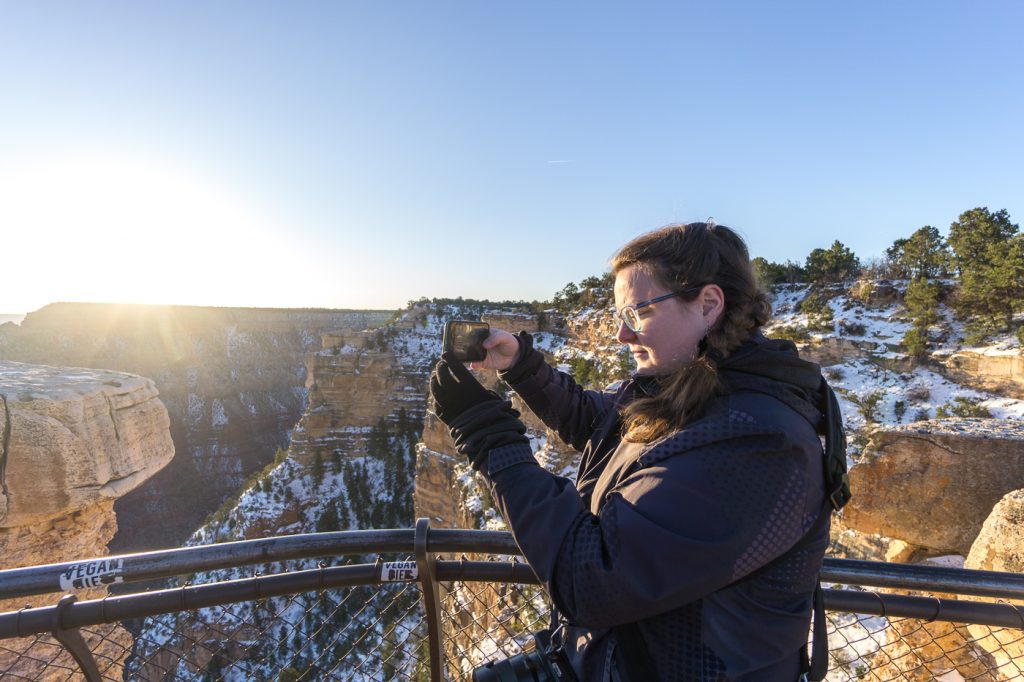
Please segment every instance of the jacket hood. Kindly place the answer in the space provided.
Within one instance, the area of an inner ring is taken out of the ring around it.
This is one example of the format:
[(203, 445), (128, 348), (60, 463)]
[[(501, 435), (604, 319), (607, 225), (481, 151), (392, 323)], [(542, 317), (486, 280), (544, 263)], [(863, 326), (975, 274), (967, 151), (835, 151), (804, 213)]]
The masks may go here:
[[(724, 394), (739, 390), (763, 393), (776, 398), (799, 413), (820, 433), (825, 433), (824, 414), (824, 381), (818, 364), (800, 359), (795, 344), (788, 340), (770, 339), (758, 331), (728, 357), (716, 362)], [(639, 395), (653, 396), (661, 390), (663, 377), (651, 375), (635, 375), (620, 388), (617, 397), (627, 401)]]
[(766, 338), (760, 331), (729, 356), (718, 363), (719, 373), (725, 392), (742, 390), (766, 393), (782, 401), (795, 410), (811, 423), (819, 432), (823, 431), (823, 416), (820, 408), (823, 404), (824, 394), (823, 380), (819, 365), (799, 358), (795, 344), (787, 340)]

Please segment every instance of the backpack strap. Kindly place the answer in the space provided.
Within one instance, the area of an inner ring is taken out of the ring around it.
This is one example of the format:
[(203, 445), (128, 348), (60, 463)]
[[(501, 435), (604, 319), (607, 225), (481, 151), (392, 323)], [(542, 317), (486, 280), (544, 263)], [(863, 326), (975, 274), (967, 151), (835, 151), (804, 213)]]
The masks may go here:
[[(846, 461), (847, 442), (837, 397), (823, 377), (821, 383), (824, 406), (823, 412), (825, 428), (823, 470), (825, 489), (825, 499), (814, 525), (794, 547), (800, 547), (818, 535), (824, 528), (833, 511), (838, 511), (849, 501), (851, 494)], [(804, 648), (802, 658), (802, 674), (800, 679), (812, 682), (818, 682), (824, 678), (827, 672), (827, 630), (823, 594), (819, 575), (816, 581), (813, 599), (813, 624), (812, 651), (809, 659)]]
[[(828, 643), (823, 594), (819, 575), (815, 581), (815, 588), (813, 596), (813, 620), (811, 653), (809, 658), (805, 647), (801, 647), (801, 681), (819, 682), (824, 679), (827, 672), (828, 654)], [(822, 530), (830, 517), (832, 510), (829, 500), (826, 500), (813, 525), (808, 531), (796, 544), (793, 549), (799, 548), (806, 544)]]
[(850, 485), (846, 460), (847, 442), (838, 400), (834, 392), (823, 377), (821, 383), (823, 394), (824, 410), (823, 410), (825, 433), (823, 470), (825, 483), (825, 495), (832, 509), (838, 511), (848, 502), (852, 495)]

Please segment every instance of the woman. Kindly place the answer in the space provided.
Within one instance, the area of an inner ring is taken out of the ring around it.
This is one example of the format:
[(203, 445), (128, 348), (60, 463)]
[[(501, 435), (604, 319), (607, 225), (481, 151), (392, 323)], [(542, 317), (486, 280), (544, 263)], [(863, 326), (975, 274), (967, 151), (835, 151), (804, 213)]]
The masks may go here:
[(821, 440), (823, 383), (818, 366), (799, 359), (792, 343), (765, 339), (760, 330), (770, 317), (770, 302), (757, 285), (744, 242), (733, 230), (710, 223), (691, 223), (645, 233), (628, 244), (612, 260), (619, 341), (629, 347), (638, 367), (633, 379), (603, 392), (582, 390), (569, 376), (548, 367), (527, 333), (493, 332), (484, 344), (488, 355), (477, 367), (495, 369), (539, 417), (582, 454), (575, 486), (537, 466), (516, 411), (498, 396), (483, 389), (466, 368), (446, 356), (437, 366), (430, 384), (436, 413), (449, 427), (458, 448), (489, 481), (492, 496), (522, 550), (568, 624), (565, 649), (582, 680), (796, 680), (801, 673), (816, 579), (828, 540), (828, 523), (815, 523), (824, 506)]

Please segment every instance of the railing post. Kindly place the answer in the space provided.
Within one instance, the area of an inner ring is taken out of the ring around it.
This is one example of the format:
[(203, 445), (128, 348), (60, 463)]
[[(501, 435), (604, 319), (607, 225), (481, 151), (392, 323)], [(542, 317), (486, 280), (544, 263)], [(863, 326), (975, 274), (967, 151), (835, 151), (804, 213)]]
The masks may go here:
[(432, 682), (439, 682), (443, 681), (442, 670), (443, 662), (441, 613), (439, 585), (436, 579), (435, 566), (436, 559), (432, 553), (428, 553), (427, 548), (430, 522), (428, 518), (417, 519), (415, 534), (415, 549), (419, 581), (421, 585), (425, 612), (428, 628), (428, 637), (431, 677)]
[(52, 634), (57, 641), (64, 646), (78, 664), (86, 682), (100, 682), (101, 678), (95, 659), (81, 635), (78, 629), (64, 629), (62, 625), (63, 614), (76, 600), (75, 595), (65, 595), (59, 601), (53, 615), (52, 624)]

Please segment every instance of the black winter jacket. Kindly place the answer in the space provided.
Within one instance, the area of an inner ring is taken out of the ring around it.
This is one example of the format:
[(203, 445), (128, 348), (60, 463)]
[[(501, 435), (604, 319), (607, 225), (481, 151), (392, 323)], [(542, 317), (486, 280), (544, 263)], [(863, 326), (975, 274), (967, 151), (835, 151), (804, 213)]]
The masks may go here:
[(617, 663), (613, 626), (636, 622), (661, 680), (795, 680), (799, 673), (801, 648), (807, 641), (813, 592), (828, 538), (828, 528), (794, 548), (815, 521), (824, 503), (821, 442), (820, 373), (817, 365), (800, 360), (791, 343), (757, 337), (719, 364), (725, 392), (711, 402), (701, 418), (667, 437), (647, 445), (621, 441), (619, 410), (640, 391), (652, 391), (653, 381), (639, 376), (610, 391), (583, 391), (569, 376), (546, 365), (528, 334), (521, 333), (522, 359), (501, 375), (540, 418), (582, 454), (576, 485), (539, 467), (527, 445), (511, 445), (491, 450), (485, 469), (493, 497), (523, 553), (572, 627), (568, 649), (582, 680), (607, 680)]

